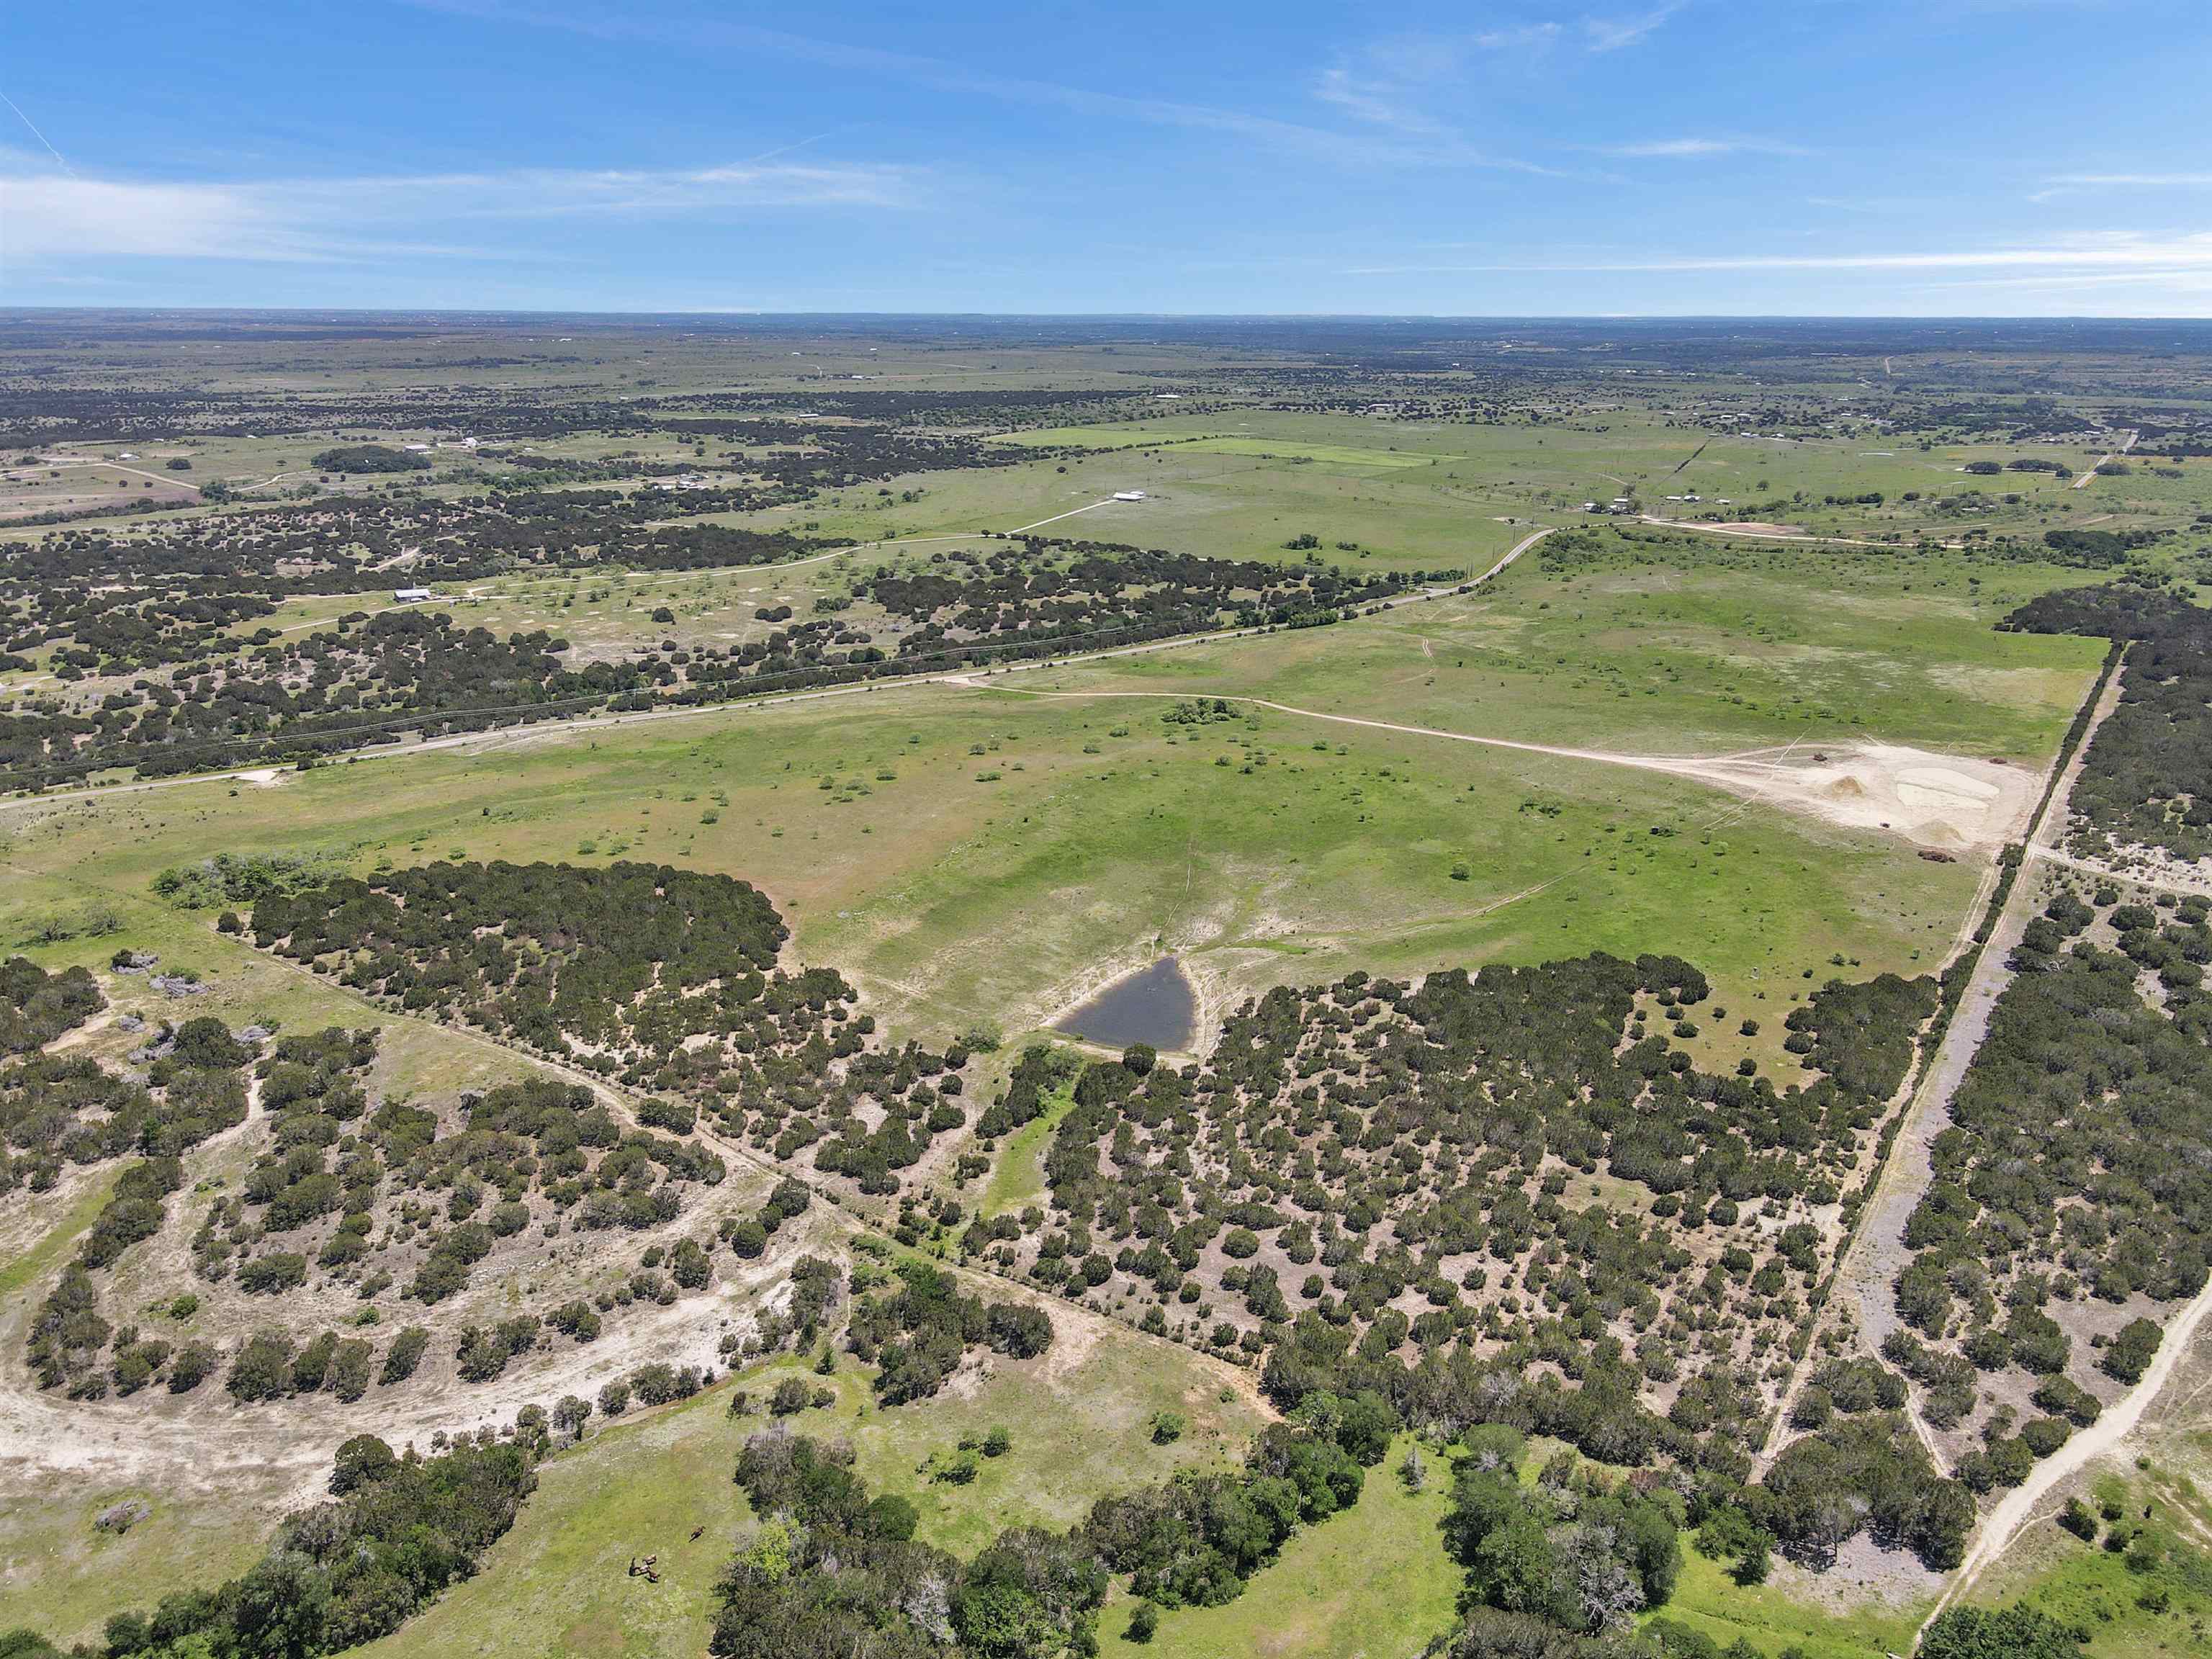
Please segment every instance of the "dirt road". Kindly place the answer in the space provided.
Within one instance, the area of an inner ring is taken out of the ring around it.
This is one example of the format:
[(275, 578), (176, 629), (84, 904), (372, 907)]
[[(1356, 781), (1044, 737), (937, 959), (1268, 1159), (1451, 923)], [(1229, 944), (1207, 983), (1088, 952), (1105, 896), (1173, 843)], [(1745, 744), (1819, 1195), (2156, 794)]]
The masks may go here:
[[(1990, 1014), (2009, 977), (2008, 957), (2033, 910), (2033, 884), (2023, 867), (1976, 966), (1972, 979), (1935, 1053), (1917, 1080), (1907, 1079), (1911, 1094), (1898, 1134), (1878, 1175), (1869, 1203), (1839, 1263), (1818, 1332), (1843, 1318), (1855, 1319), (1863, 1347), (1873, 1352), (1899, 1324), (1891, 1284), (1908, 1257), (1903, 1243), (1905, 1227), (1932, 1178), (1931, 1142), (1948, 1123), (1948, 1104), (1985, 1036)], [(2095, 732), (2120, 699), (2120, 674), (2114, 672), (2103, 686), (2083, 734), (2025, 840), (2031, 858), (2063, 831), (2072, 789)], [(1762, 1472), (1791, 1437), (1786, 1421), (1787, 1407), (1809, 1367), (1802, 1364), (1780, 1396), (1777, 1420), (1759, 1459)], [(1948, 1473), (1947, 1461), (1915, 1408), (1908, 1406), (1908, 1419), (1939, 1469)]]
[[(872, 694), (878, 690), (933, 684), (968, 685), (1009, 674), (1052, 669), (1255, 637), (1276, 630), (1240, 627), (1015, 662), (995, 667), (898, 676), (799, 692), (779, 693), (695, 707), (669, 708), (617, 714), (525, 720), (491, 728), (348, 754), (348, 762), (392, 759), (480, 746), (501, 746), (525, 737), (598, 732), (617, 726), (649, 721), (737, 716), (767, 708)], [(269, 769), (264, 763), (98, 787), (82, 787), (0, 798), (0, 810), (71, 802), (252, 777)], [(1462, 594), (1489, 582), (1553, 531), (1547, 526), (1525, 538), (1480, 577), (1452, 588), (1429, 588), (1379, 602), (1370, 609), (1381, 612)], [(410, 716), (364, 729), (410, 730), (421, 721)], [(528, 714), (531, 705), (477, 711), (477, 714)], [(839, 557), (878, 544), (861, 544), (810, 558)], [(973, 539), (967, 535), (912, 540)]]
[(1921, 1630), (1969, 1589), (1985, 1568), (1996, 1559), (2045, 1497), (2088, 1464), (2118, 1449), (2168, 1382), (2203, 1321), (2212, 1310), (2212, 1279), (2165, 1328), (2156, 1356), (2139, 1382), (2103, 1411), (2094, 1424), (2073, 1434), (2054, 1455), (2038, 1462), (2024, 1484), (2012, 1490), (1984, 1521), (1971, 1549)]
[(1776, 529), (1753, 529), (1737, 525), (1706, 523), (1644, 514), (1638, 520), (1645, 525), (1737, 538), (1822, 545), (1877, 546), (1882, 544), (1863, 538), (1842, 537), (1818, 536), (1804, 532)]
[(173, 473), (158, 473), (96, 458), (64, 457), (40, 457), (36, 465), (50, 468), (103, 468), (139, 477), (185, 491), (194, 496), (201, 495), (200, 488)]

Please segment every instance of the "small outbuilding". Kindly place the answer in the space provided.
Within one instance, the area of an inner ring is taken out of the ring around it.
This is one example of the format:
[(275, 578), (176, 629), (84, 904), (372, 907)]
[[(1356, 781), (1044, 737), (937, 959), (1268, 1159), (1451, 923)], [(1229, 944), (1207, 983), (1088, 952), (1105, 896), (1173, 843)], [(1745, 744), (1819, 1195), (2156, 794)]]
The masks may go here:
[(396, 603), (404, 605), (425, 603), (434, 599), (433, 591), (426, 587), (401, 587), (394, 590), (393, 597)]

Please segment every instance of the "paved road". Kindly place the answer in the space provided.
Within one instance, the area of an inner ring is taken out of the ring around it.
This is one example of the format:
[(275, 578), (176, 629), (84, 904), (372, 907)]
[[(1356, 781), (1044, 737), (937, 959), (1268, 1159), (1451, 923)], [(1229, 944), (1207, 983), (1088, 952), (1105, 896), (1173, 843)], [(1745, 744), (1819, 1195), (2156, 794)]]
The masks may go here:
[(2070, 487), (2078, 489), (2085, 487), (2097, 476), (2100, 469), (2130, 452), (2137, 441), (2139, 434), (2131, 430), (2124, 434), (2124, 441), (2118, 449), (2106, 454), (2096, 463), (2074, 480)]

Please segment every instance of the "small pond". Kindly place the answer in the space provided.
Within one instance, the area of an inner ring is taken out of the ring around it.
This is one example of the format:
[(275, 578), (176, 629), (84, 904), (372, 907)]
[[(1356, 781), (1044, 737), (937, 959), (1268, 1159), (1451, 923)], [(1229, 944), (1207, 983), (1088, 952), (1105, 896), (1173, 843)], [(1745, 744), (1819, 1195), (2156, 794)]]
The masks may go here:
[(1055, 1030), (1113, 1048), (1142, 1042), (1161, 1050), (1188, 1051), (1193, 1043), (1197, 1011), (1195, 993), (1175, 957), (1166, 957), (1110, 984), (1097, 994), (1055, 1022)]

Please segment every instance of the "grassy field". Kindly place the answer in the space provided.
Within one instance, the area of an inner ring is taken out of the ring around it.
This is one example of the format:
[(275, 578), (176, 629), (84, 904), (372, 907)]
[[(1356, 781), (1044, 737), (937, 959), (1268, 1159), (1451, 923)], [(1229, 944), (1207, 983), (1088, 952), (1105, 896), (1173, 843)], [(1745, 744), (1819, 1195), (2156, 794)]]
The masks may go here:
[[(155, 870), (225, 848), (318, 847), (366, 865), (441, 857), (657, 857), (726, 870), (764, 884), (793, 912), (803, 951), (853, 972), (895, 1019), (939, 1032), (982, 1018), (1010, 1030), (1041, 1023), (1105, 972), (1164, 944), (1188, 951), (1214, 1005), (1280, 978), (1317, 978), (1353, 965), (1396, 972), (1486, 957), (1668, 948), (1695, 957), (1745, 1003), (1836, 956), (1904, 969), (1947, 942), (1973, 884), (1971, 870), (1923, 864), (1896, 843), (1753, 809), (1696, 785), (1587, 763), (1333, 726), (1272, 713), (1176, 740), (1148, 702), (1040, 699), (1029, 691), (1241, 692), (1315, 708), (1527, 739), (1680, 752), (1869, 735), (2040, 764), (2094, 667), (2094, 645), (1992, 632), (1998, 609), (2068, 574), (2039, 566), (1899, 571), (1895, 558), (1670, 545), (1667, 564), (1615, 561), (1588, 576), (1520, 565), (1492, 591), (1341, 625), (1018, 677), (1014, 692), (888, 688), (817, 704), (574, 731), (446, 754), (283, 775), (277, 787), (197, 786), (80, 806), (12, 808), (5, 915), (27, 922), (83, 895), (110, 904), (143, 895)], [(1011, 927), (1036, 947), (1020, 957), (997, 946)]]
[(1074, 1104), (1073, 1081), (1049, 1095), (1041, 1114), (1006, 1137), (981, 1201), (980, 1212), (990, 1217), (1018, 1212), (1029, 1204), (1042, 1202), (1046, 1193), (1042, 1159), (1054, 1130)]
[[(0, 1525), (0, 1632), (28, 1626), (62, 1642), (97, 1639), (107, 1617), (133, 1601), (152, 1601), (167, 1592), (197, 1584), (211, 1584), (249, 1568), (262, 1554), (280, 1512), (275, 1496), (251, 1469), (240, 1469), (225, 1495), (191, 1495), (138, 1485), (41, 1477), (0, 1481), (5, 1522)], [(94, 1518), (110, 1507), (135, 1500), (147, 1505), (150, 1514), (121, 1535), (99, 1530)]]
[(1737, 1003), (1786, 1000), (1804, 973), (1839, 954), (1875, 969), (1934, 960), (1949, 940), (1977, 879), (1970, 866), (1929, 864), (1893, 840), (1752, 808), (1693, 783), (1613, 768), (1267, 717), (1180, 738), (1151, 711), (923, 687), (781, 708), (629, 725), (283, 775), (270, 787), (213, 783), (8, 811), (0, 930), (15, 939), (105, 907), (125, 923), (119, 933), (34, 948), (40, 961), (100, 961), (124, 943), (240, 985), (241, 1003), (285, 1017), (295, 983), (148, 896), (157, 872), (227, 849), (327, 851), (362, 870), (446, 858), (670, 860), (758, 882), (793, 919), (803, 957), (841, 967), (898, 1028), (952, 1034), (981, 1019), (1013, 1031), (1038, 1025), (1106, 974), (1166, 946), (1186, 950), (1212, 1007), (1264, 983), (1322, 979), (1352, 966), (1398, 973), (1504, 955), (1528, 961), (1590, 950), (1677, 950), (1698, 960)]
[[(1756, 543), (1643, 529), (1572, 556), (1559, 536), (1480, 591), (1340, 624), (950, 685), (885, 686), (805, 703), (571, 727), (243, 781), (0, 806), (0, 942), (52, 967), (148, 949), (210, 987), (188, 1002), (110, 978), (118, 1010), (301, 1030), (379, 1018), (352, 998), (252, 951), (153, 895), (157, 872), (222, 853), (313, 852), (357, 873), (443, 858), (664, 861), (741, 876), (769, 891), (795, 929), (794, 959), (842, 969), (895, 1039), (940, 1040), (984, 1024), (1011, 1034), (997, 1060), (1117, 971), (1173, 951), (1201, 992), (1201, 1027), (1269, 984), (1607, 951), (1680, 953), (1714, 981), (1698, 1062), (1783, 1064), (1784, 1015), (1821, 979), (1933, 969), (1969, 910), (1981, 869), (1650, 771), (1330, 723), (1320, 713), (1540, 744), (1673, 755), (1875, 739), (2039, 769), (2096, 671), (2098, 644), (1994, 631), (2019, 602), (2088, 574), (1978, 548), (2071, 525), (2182, 526), (2198, 509), (2206, 462), (2069, 483), (2096, 450), (2041, 445), (2069, 474), (1966, 474), (2019, 446), (1722, 435), (1668, 407), (1705, 394), (1655, 380), (1623, 407), (1594, 401), (1555, 418), (1429, 422), (1237, 407), (1012, 433), (1018, 464), (874, 480), (724, 521), (870, 545), (781, 567), (643, 574), (605, 569), (488, 579), (452, 610), (457, 625), (559, 634), (586, 660), (659, 641), (730, 645), (768, 632), (757, 609), (850, 594), (855, 578), (1009, 529), (1255, 560), (1401, 569), (1482, 571), (1537, 526), (1582, 526), (1581, 502), (1632, 492), (1654, 513), (1688, 519), (1729, 502), (1838, 542)], [(787, 1359), (672, 1410), (612, 1425), (544, 1466), (541, 1488), (479, 1575), (376, 1650), (380, 1655), (642, 1656), (700, 1651), (715, 1576), (750, 1519), (729, 1473), (750, 1419), (726, 1414), (732, 1388), (761, 1393), (800, 1363)], [(1014, 1522), (1070, 1526), (1097, 1496), (1240, 1451), (1261, 1413), (1217, 1366), (1121, 1328), (1073, 1316), (1044, 1359), (964, 1376), (926, 1406), (882, 1412), (849, 1364), (799, 1429), (848, 1437), (869, 1482), (915, 1500), (927, 1538), (966, 1555)], [(1167, 1614), (1151, 1648), (1171, 1659), (1405, 1659), (1449, 1624), (1460, 1578), (1436, 1534), (1449, 1482), (1405, 1492), (1392, 1456), (1356, 1509), (1299, 1536), (1235, 1603)], [(264, 1548), (278, 1504), (252, 1470), (220, 1492), (154, 1492), (0, 1470), (0, 1622), (89, 1637), (125, 1584), (136, 1600), (240, 1570)], [(2160, 1510), (2161, 1559), (2139, 1570), (2039, 1523), (1978, 1595), (2029, 1598), (2093, 1629), (2092, 1657), (2205, 1650), (2212, 1583), (2188, 1540), (2212, 1534), (2197, 1486), (2212, 1460), (2212, 1431), (2192, 1430), (2124, 1479), (2125, 1504)], [(1795, 1569), (1747, 1590), (1692, 1551), (1668, 1616), (1768, 1655), (1847, 1659), (1908, 1651), (1925, 1602), (1817, 1590)], [(547, 339), (514, 349), (518, 386), (589, 384), (614, 396), (792, 388), (880, 374), (863, 347), (828, 340), (791, 359), (745, 341), (684, 347)], [(226, 385), (397, 396), (444, 373), (447, 345), (393, 343), (235, 365)], [(527, 1069), (515, 1056), (388, 1016), (375, 1086), (385, 1097), (477, 1087)], [(88, 1184), (0, 1254), (0, 1339), (9, 1342), (101, 1196)], [(327, 435), (195, 439), (183, 479), (306, 484)], [(960, 347), (939, 354), (902, 386), (1063, 386), (1076, 361), (1048, 351)], [(988, 1215), (1036, 1203), (1061, 1096), (961, 1200)], [(103, 445), (79, 477), (25, 479), (28, 503), (139, 493)], [(1079, 362), (1088, 385), (1150, 391), (1181, 359), (1139, 346)], [(1015, 1445), (963, 1487), (929, 1480), (932, 1455), (1001, 1424)], [(301, 597), (235, 630), (310, 631), (389, 597)], [(1292, 704), (1200, 726), (1162, 721), (1172, 702), (1206, 694)], [(693, 445), (665, 433), (623, 443), (649, 466), (690, 466)], [(90, 1517), (125, 1497), (149, 1499), (152, 1518), (111, 1538)], [(540, 446), (564, 460), (607, 459), (610, 440), (575, 432)], [(427, 489), (452, 496), (477, 459), (441, 450)], [(2177, 576), (2212, 579), (2212, 560), (2178, 544), (2161, 555)], [(1151, 1443), (1148, 1419), (1172, 1408), (1192, 1425), (1172, 1448)], [(1102, 1623), (1103, 1644), (1129, 1659), (1125, 1600)], [(657, 1553), (659, 1585), (624, 1570)], [(55, 684), (36, 666), (0, 690)]]
[[(482, 1572), (394, 1636), (362, 1651), (379, 1659), (465, 1653), (504, 1659), (694, 1655), (701, 1650), (712, 1615), (712, 1585), (748, 1522), (747, 1504), (730, 1478), (743, 1439), (768, 1419), (726, 1415), (733, 1388), (763, 1395), (781, 1376), (811, 1375), (789, 1360), (760, 1368), (647, 1420), (613, 1425), (549, 1462), (517, 1528), (489, 1554)], [(910, 1407), (878, 1411), (857, 1371), (831, 1378), (839, 1403), (791, 1419), (796, 1431), (849, 1438), (860, 1473), (875, 1490), (907, 1495), (921, 1511), (921, 1536), (963, 1555), (973, 1554), (1006, 1527), (1029, 1522), (1062, 1528), (1078, 1520), (1094, 1498), (1237, 1448), (1258, 1420), (1241, 1395), (1223, 1401), (1213, 1370), (1192, 1355), (1094, 1323), (1088, 1340), (1065, 1340), (1033, 1367), (1000, 1366), (982, 1382)], [(1012, 1429), (1014, 1447), (965, 1487), (930, 1483), (919, 1471), (932, 1454), (995, 1423)], [(1185, 1413), (1192, 1431), (1174, 1447), (1154, 1447), (1145, 1425), (1163, 1408)], [(659, 1554), (661, 1584), (626, 1576), (630, 1557)]]
[(1857, 736), (2038, 764), (2047, 758), (2102, 656), (2094, 641), (1996, 632), (1994, 623), (2035, 593), (2085, 580), (2083, 574), (2042, 565), (1972, 565), (1957, 556), (1814, 551), (1721, 543), (1690, 545), (1677, 535), (1655, 547), (1565, 568), (1551, 568), (1540, 546), (1477, 594), (1409, 605), (1343, 627), (1107, 661), (1036, 683), (1073, 689), (1155, 689), (1180, 695), (1228, 690), (1309, 708), (1526, 740), (1672, 755)]
[(1438, 1529), (1449, 1498), (1449, 1465), (1433, 1456), (1425, 1491), (1410, 1493), (1394, 1473), (1408, 1442), (1402, 1439), (1382, 1464), (1370, 1472), (1356, 1506), (1296, 1535), (1235, 1601), (1218, 1607), (1165, 1612), (1150, 1644), (1132, 1643), (1124, 1635), (1133, 1601), (1123, 1595), (1109, 1602), (1101, 1620), (1101, 1652), (1121, 1659), (1152, 1653), (1163, 1659), (1407, 1659), (1450, 1627), (1462, 1573), (1446, 1554)]
[[(1831, 1602), (1806, 1574), (1784, 1569), (1776, 1580), (1753, 1589), (1737, 1585), (1722, 1565), (1705, 1558), (1686, 1538), (1683, 1570), (1673, 1599), (1656, 1614), (1700, 1631), (1724, 1647), (1741, 1637), (1770, 1659), (1794, 1646), (1808, 1659), (1883, 1659), (1884, 1655), (1910, 1653), (1929, 1606), (1924, 1599), (1894, 1604), (1880, 1600)], [(1790, 1586), (1778, 1581), (1784, 1573), (1795, 1582)]]
[[(102, 1477), (58, 1479), (50, 1473), (0, 1461), (0, 1632), (27, 1625), (43, 1631), (91, 1637), (116, 1607), (118, 1585), (153, 1586), (155, 1593), (245, 1568), (258, 1556), (280, 1500), (273, 1485), (254, 1470), (240, 1470), (220, 1497), (206, 1492), (187, 1499), (176, 1492)], [(15, 1343), (49, 1275), (70, 1253), (106, 1198), (115, 1170), (83, 1184), (31, 1246), (0, 1263), (0, 1340)], [(94, 1518), (112, 1506), (136, 1501), (147, 1506), (147, 1517), (119, 1533), (98, 1528)]]

